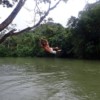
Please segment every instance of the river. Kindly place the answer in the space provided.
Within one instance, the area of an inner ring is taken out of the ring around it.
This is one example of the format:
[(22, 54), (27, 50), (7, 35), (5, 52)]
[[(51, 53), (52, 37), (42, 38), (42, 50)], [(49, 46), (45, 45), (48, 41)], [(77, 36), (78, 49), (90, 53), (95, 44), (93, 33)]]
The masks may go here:
[(0, 100), (100, 100), (100, 61), (88, 60), (78, 60), (72, 59), (44, 58), (0, 58)]

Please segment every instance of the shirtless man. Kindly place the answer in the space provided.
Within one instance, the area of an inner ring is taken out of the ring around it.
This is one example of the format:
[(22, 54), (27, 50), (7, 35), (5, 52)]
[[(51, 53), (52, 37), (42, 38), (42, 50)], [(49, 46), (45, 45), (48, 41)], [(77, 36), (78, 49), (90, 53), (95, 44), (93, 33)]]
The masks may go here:
[(57, 47), (50, 47), (48, 41), (45, 39), (40, 39), (40, 44), (43, 49), (48, 52), (52, 54), (56, 54), (60, 52), (62, 52), (60, 51), (62, 50)]

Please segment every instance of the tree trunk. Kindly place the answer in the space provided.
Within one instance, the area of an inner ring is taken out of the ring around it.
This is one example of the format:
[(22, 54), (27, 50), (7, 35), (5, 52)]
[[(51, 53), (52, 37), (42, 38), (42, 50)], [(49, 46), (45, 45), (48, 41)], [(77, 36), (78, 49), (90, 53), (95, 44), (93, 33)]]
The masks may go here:
[(8, 17), (8, 18), (3, 21), (0, 25), (0, 31), (4, 30), (14, 19), (23, 6), (24, 5), (26, 0), (20, 0), (16, 7)]

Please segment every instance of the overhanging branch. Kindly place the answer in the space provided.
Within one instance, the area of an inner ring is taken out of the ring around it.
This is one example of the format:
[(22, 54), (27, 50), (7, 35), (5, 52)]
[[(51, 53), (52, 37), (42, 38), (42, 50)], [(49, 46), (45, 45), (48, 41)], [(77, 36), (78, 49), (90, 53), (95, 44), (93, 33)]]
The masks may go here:
[(30, 28), (33, 29), (40, 25), (40, 24), (49, 13), (49, 12), (55, 8), (60, 2), (62, 0), (59, 0), (54, 6), (50, 8), (50, 4), (52, 3), (49, 3), (49, 7), (47, 11), (44, 16), (40, 17), (39, 21), (32, 27)]
[[(60, 2), (62, 0), (59, 0), (54, 6), (50, 8), (50, 4), (49, 3), (49, 7), (47, 11), (44, 16), (40, 17), (39, 21), (33, 26), (32, 27), (28, 27), (18, 32), (15, 32), (15, 30), (13, 30), (4, 35), (0, 40), (0, 44), (1, 43), (5, 40), (6, 40), (7, 37), (20, 34), (28, 31), (34, 29), (40, 25), (40, 24), (49, 13), (49, 12), (55, 8)], [(24, 4), (25, 2), (25, 0), (24, 0)], [(20, 0), (20, 2), (21, 2), (21, 1)]]
[(11, 36), (11, 34), (13, 34), (15, 30), (14, 28), (13, 30), (12, 30), (3, 36), (0, 40), (0, 44), (4, 41), (5, 41), (7, 37)]
[(0, 25), (0, 31), (4, 30), (14, 19), (23, 6), (24, 5), (26, 0), (20, 0), (16, 7), (15, 8), (12, 12), (8, 17), (8, 18), (3, 21)]

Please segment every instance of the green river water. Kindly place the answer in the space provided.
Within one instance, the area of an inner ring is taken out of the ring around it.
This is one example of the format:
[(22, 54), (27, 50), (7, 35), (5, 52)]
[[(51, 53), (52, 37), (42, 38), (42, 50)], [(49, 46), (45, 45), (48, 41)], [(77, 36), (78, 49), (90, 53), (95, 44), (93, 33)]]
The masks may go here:
[(68, 59), (48, 58), (0, 58), (0, 100), (100, 100), (100, 61), (88, 60), (80, 60)]

